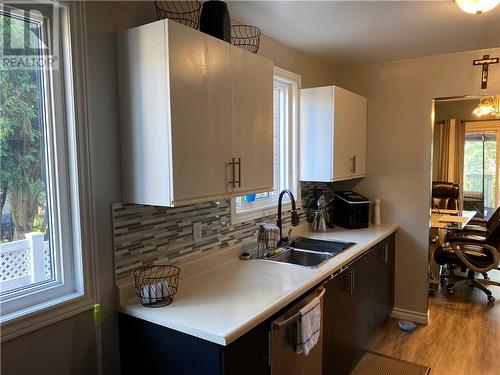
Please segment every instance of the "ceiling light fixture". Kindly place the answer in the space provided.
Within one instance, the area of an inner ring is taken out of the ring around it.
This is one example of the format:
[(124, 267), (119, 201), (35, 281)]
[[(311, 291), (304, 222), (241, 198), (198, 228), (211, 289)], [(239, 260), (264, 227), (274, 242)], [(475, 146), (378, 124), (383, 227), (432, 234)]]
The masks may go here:
[(455, 0), (455, 2), (460, 8), (462, 10), (467, 13), (474, 14), (481, 14), (489, 11), (496, 7), (500, 2), (500, 0)]
[(479, 103), (473, 111), (473, 115), (479, 117), (491, 115), (497, 117), (495, 118), (500, 118), (500, 101), (491, 96), (481, 98)]

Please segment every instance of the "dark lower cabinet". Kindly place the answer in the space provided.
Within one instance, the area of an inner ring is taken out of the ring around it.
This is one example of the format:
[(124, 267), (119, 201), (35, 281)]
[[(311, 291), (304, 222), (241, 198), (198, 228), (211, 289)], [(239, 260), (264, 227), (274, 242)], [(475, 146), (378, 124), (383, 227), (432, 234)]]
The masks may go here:
[[(326, 291), (323, 304), (323, 375), (346, 375), (350, 373), (379, 327), (385, 320), (393, 307), (395, 235), (392, 235), (369, 250), (339, 272), (325, 284)], [(164, 374), (187, 375), (270, 375), (268, 337), (271, 321), (282, 312), (278, 312), (275, 316), (270, 318), (228, 346), (222, 346), (124, 314), (119, 315), (121, 363), (122, 374), (160, 375)]]
[(375, 246), (339, 272), (326, 285), (327, 293), (325, 294), (324, 315), (323, 374), (346, 375), (352, 370), (382, 323), (386, 320), (393, 306), (394, 259), (395, 241), (394, 234)]
[(353, 363), (355, 363), (358, 357), (358, 352), (355, 339), (353, 335), (356, 330), (355, 324), (356, 320), (353, 316), (353, 312), (356, 308), (354, 294), (351, 292), (352, 286), (353, 267), (349, 267), (337, 275), (325, 285), (326, 293), (324, 298), (323, 333), (323, 374), (347, 374)]
[(222, 346), (124, 314), (119, 314), (120, 334), (121, 373), (125, 375), (160, 375), (164, 374), (187, 375), (219, 375), (234, 374), (251, 375), (268, 374), (268, 322), (264, 323), (255, 328), (228, 346)]

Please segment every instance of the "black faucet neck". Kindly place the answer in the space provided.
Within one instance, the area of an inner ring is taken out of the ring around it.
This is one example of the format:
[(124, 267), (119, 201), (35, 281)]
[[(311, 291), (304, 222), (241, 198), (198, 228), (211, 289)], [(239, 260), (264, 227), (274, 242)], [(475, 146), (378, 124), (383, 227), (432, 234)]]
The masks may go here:
[(285, 189), (280, 192), (278, 202), (277, 227), (278, 225), (280, 236), (280, 243), (284, 243), (287, 239), (283, 237), (282, 228), (282, 201), (284, 194), (288, 194), (290, 198), (292, 208), (291, 211), (291, 226), (297, 226), (299, 222), (299, 218), (296, 209), (296, 204), (294, 196), (292, 192), (288, 189)]

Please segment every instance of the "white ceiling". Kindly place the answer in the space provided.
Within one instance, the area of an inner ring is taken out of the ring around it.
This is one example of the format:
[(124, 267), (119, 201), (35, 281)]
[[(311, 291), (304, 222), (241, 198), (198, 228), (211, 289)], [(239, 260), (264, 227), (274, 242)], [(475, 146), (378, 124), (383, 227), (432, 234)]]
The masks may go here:
[(291, 47), (316, 56), (335, 67), (348, 67), (470, 50), (496, 47), (500, 47), (500, 6), (489, 12), (482, 15), (472, 15), (464, 13), (450, 0), (443, 1), (228, 1), (231, 17), (246, 23), (260, 27), (265, 34)]

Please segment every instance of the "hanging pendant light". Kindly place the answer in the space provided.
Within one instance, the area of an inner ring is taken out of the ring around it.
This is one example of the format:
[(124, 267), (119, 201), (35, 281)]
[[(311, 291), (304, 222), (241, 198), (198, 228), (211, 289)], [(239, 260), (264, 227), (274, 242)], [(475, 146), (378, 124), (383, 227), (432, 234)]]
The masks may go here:
[(461, 10), (467, 13), (474, 14), (481, 14), (489, 11), (496, 7), (500, 2), (500, 0), (455, 0), (455, 3), (459, 6)]
[(479, 103), (473, 111), (473, 115), (477, 117), (487, 116), (489, 115), (497, 117), (495, 118), (500, 118), (500, 102), (491, 96), (481, 98)]

